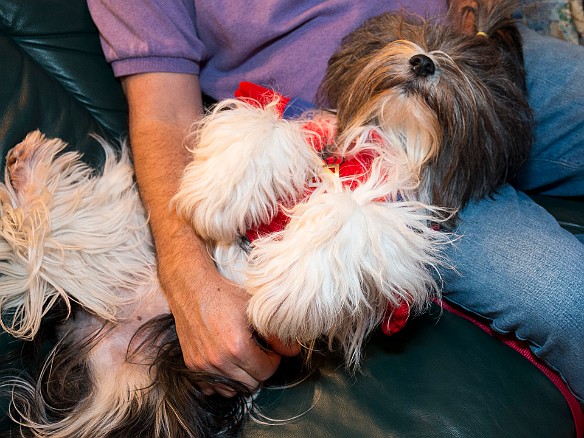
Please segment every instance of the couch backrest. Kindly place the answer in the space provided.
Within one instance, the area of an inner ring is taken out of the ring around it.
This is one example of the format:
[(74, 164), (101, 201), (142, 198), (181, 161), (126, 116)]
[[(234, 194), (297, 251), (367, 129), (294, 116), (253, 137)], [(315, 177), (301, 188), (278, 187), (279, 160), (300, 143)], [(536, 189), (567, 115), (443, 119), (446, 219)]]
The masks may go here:
[(120, 84), (114, 77), (102, 54), (97, 31), (90, 17), (85, 0), (45, 0), (39, 1), (1, 0), (0, 8), (0, 169), (4, 168), (4, 159), (7, 151), (24, 138), (29, 131), (39, 129), (49, 136), (62, 138), (74, 148), (83, 151), (90, 163), (101, 158), (100, 150), (89, 134), (96, 133), (116, 140), (125, 135), (127, 127), (127, 107)]

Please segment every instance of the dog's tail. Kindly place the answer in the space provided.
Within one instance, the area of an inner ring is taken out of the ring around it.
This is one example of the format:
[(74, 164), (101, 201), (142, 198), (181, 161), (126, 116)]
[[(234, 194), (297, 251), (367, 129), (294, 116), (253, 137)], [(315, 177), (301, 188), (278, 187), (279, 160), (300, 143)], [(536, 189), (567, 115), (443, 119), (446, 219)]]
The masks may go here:
[(407, 302), (413, 312), (423, 309), (438, 291), (432, 269), (444, 262), (441, 255), (441, 246), (451, 237), (429, 226), (437, 216), (433, 208), (418, 202), (399, 200), (399, 183), (387, 177), (384, 159), (373, 161), (369, 178), (353, 190), (342, 184), (325, 185), (315, 191), (308, 200), (295, 206), (290, 213), (291, 220), (284, 230), (255, 240), (250, 256), (250, 268), (244, 285), (252, 296), (247, 311), (251, 322), (263, 337), (274, 336), (286, 343), (298, 342), (307, 345), (323, 335), (328, 338), (330, 348), (341, 346), (349, 368), (358, 368), (363, 341), (380, 322), (388, 305), (397, 307)]
[(173, 201), (179, 213), (188, 220), (202, 238), (221, 243), (231, 243), (248, 230), (270, 221), (277, 214), (279, 203), (286, 202), (291, 204), (303, 194), (306, 182), (313, 171), (321, 166), (321, 162), (315, 152), (306, 145), (306, 137), (298, 121), (282, 119), (278, 111), (278, 100), (274, 101), (261, 108), (240, 100), (228, 99), (219, 103), (210, 114), (197, 124), (191, 137), (193, 160), (187, 167), (179, 191)]
[(38, 131), (30, 134), (8, 154), (5, 183), (0, 185), (0, 307), (2, 328), (14, 336), (31, 339), (38, 331), (42, 317), (61, 299), (70, 309), (71, 300), (107, 320), (112, 320), (127, 301), (133, 299), (129, 294), (119, 295), (119, 288), (132, 290), (152, 275), (153, 255), (146, 218), (134, 185), (132, 168), (128, 149), (124, 147), (119, 157), (112, 147), (102, 142), (106, 157), (101, 176), (83, 162), (77, 152), (63, 152), (67, 144), (57, 139), (48, 139)]
[[(242, 385), (219, 376), (190, 370), (185, 366), (171, 315), (165, 315), (147, 322), (136, 334), (136, 343), (130, 347), (125, 361), (105, 368), (100, 365), (104, 358), (94, 356), (96, 346), (110, 335), (111, 323), (79, 342), (77, 328), (69, 321), (71, 330), (54, 349), (37, 378), (28, 380), (22, 377), (3, 382), (3, 386), (12, 388), (13, 399), (10, 414), (20, 425), (23, 436), (54, 438), (124, 438), (129, 437), (172, 438), (225, 437), (237, 436), (245, 421), (250, 402), (249, 391)], [(196, 386), (202, 382), (222, 385), (236, 391), (238, 395), (231, 399), (205, 396)]]

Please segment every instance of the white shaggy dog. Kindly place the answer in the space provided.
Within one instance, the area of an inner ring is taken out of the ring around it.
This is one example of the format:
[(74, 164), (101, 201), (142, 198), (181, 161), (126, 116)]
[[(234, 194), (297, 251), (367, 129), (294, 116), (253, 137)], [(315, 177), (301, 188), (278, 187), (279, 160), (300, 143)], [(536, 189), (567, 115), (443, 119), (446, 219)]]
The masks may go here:
[[(240, 429), (250, 395), (244, 386), (221, 377), (186, 369), (167, 303), (158, 283), (153, 249), (146, 216), (136, 189), (128, 150), (124, 147), (119, 155), (104, 142), (105, 162), (100, 174), (81, 161), (77, 152), (65, 152), (66, 144), (58, 139), (46, 139), (40, 132), (34, 132), (8, 153), (4, 184), (0, 184), (0, 307), (4, 331), (24, 339), (36, 339), (43, 336), (42, 318), (53, 308), (65, 307), (65, 321), (57, 325), (57, 344), (47, 358), (35, 358), (41, 362), (38, 372), (25, 378), (19, 370), (17, 378), (5, 378), (2, 386), (13, 392), (12, 417), (22, 425), (22, 436), (62, 438), (147, 436), (152, 437), (203, 437)], [(232, 400), (216, 400), (204, 396), (197, 387), (200, 382), (228, 385), (240, 394)]]
[[(23, 427), (23, 436), (60, 437), (174, 436), (185, 437), (235, 433), (242, 426), (251, 396), (244, 386), (216, 375), (188, 370), (184, 364), (166, 300), (159, 286), (147, 219), (135, 187), (129, 155), (125, 146), (119, 156), (105, 143), (105, 164), (99, 174), (82, 162), (77, 152), (66, 152), (66, 144), (33, 131), (8, 154), (4, 185), (0, 184), (0, 306), (3, 329), (20, 338), (37, 339), (43, 318), (53, 307), (65, 307), (67, 317), (57, 328), (58, 343), (35, 375), (8, 379), (3, 384), (13, 391), (12, 415)], [(279, 213), (290, 219), (284, 230), (256, 238), (248, 255), (241, 245), (237, 224), (232, 238), (218, 239), (214, 254), (222, 273), (252, 290), (249, 312), (250, 322), (263, 335), (310, 344), (325, 335), (333, 347), (342, 346), (349, 366), (358, 367), (363, 340), (378, 325), (388, 307), (422, 308), (430, 297), (434, 281), (428, 267), (440, 261), (438, 250), (446, 235), (427, 226), (432, 217), (427, 206), (403, 199), (396, 201), (407, 178), (386, 171), (398, 161), (364, 133), (356, 160), (347, 160), (360, 174), (338, 178), (323, 168), (321, 159), (304, 143), (305, 135), (315, 136), (314, 125), (289, 123), (274, 116), (271, 105), (264, 109), (237, 101), (233, 110), (222, 112), (220, 107), (202, 123), (199, 135), (202, 140), (219, 115), (237, 116), (238, 110), (255, 116), (253, 123), (288, 125), (298, 138), (281, 142), (293, 160), (294, 147), (303, 147), (304, 161), (292, 172), (284, 171), (284, 178), (294, 175), (290, 190), (246, 200), (258, 212), (256, 226), (276, 215), (285, 196), (289, 200), (298, 192), (311, 194)], [(239, 395), (228, 401), (206, 398), (197, 387), (201, 382), (228, 385)], [(179, 206), (198, 202), (181, 193), (176, 197)], [(248, 209), (238, 209), (230, 217), (244, 216), (243, 226), (248, 223)], [(259, 190), (271, 190), (280, 183), (278, 175)], [(326, 129), (332, 129), (331, 119), (323, 114)], [(254, 192), (259, 184), (256, 178), (249, 184)], [(223, 209), (242, 207), (225, 202)], [(273, 201), (263, 208), (260, 204), (267, 198)], [(224, 225), (223, 235), (229, 235), (229, 225)], [(284, 125), (285, 135), (295, 138)], [(337, 171), (343, 175), (343, 162)]]
[[(273, 336), (287, 343), (299, 342), (307, 347), (322, 336), (328, 339), (330, 347), (343, 350), (348, 367), (358, 367), (364, 340), (381, 321), (386, 313), (402, 307), (416, 311), (424, 308), (438, 292), (433, 269), (441, 262), (440, 249), (450, 236), (431, 225), (443, 220), (438, 213), (445, 212), (413, 200), (420, 181), (419, 168), (439, 150), (421, 134), (415, 137), (407, 154), (381, 131), (372, 126), (354, 131), (334, 153), (327, 150), (336, 142), (336, 117), (330, 113), (318, 112), (292, 120), (282, 118), (283, 96), (245, 82), (239, 89), (240, 98), (223, 101), (197, 125), (192, 136), (193, 161), (188, 165), (179, 191), (174, 200), (179, 213), (188, 219), (199, 235), (209, 243), (219, 269), (224, 275), (241, 283), (251, 295), (248, 314), (252, 326), (265, 338)], [(282, 223), (280, 227), (267, 227), (275, 218)]]

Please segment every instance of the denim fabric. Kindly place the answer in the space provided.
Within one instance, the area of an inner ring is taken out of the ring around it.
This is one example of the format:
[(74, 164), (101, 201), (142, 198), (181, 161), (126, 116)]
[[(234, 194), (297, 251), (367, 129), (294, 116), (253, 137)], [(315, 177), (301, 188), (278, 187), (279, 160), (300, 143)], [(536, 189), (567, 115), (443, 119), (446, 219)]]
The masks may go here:
[[(458, 272), (443, 270), (444, 298), (468, 310), (491, 320), (493, 329), (502, 333), (513, 333), (520, 339), (529, 341), (533, 352), (561, 374), (577, 397), (584, 401), (584, 245), (579, 239), (562, 229), (552, 217), (523, 193), (508, 185), (492, 198), (473, 203), (464, 209), (457, 232), (461, 237), (449, 250), (449, 256)], [(523, 32), (529, 97), (535, 116), (535, 142), (531, 161), (526, 165), (517, 185), (519, 189), (557, 195), (584, 195), (584, 48), (540, 35), (525, 28)]]
[(518, 187), (522, 190), (532, 190), (551, 195), (566, 196), (584, 196), (584, 47), (540, 35), (529, 29), (524, 29), (523, 33), (529, 100), (534, 113), (535, 123), (535, 140), (531, 159), (525, 167), (518, 181)]

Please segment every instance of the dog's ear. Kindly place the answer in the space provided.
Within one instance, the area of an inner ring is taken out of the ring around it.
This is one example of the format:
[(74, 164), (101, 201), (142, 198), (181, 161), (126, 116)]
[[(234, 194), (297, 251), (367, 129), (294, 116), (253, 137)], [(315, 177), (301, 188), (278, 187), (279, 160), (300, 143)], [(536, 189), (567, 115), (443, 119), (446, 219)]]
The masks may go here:
[[(432, 106), (442, 109), (437, 113), (446, 134), (439, 157), (429, 170), (433, 176), (427, 180), (432, 182), (432, 200), (439, 205), (451, 207), (461, 207), (469, 201), (491, 193), (504, 183), (514, 179), (528, 156), (532, 141), (532, 118), (526, 96), (525, 76), (520, 35), (512, 16), (518, 3), (513, 0), (496, 1), (476, 1), (474, 6), (458, 12), (451, 9), (451, 19), (456, 33), (452, 36), (460, 45), (458, 51), (448, 54), (454, 57), (457, 64), (464, 67), (462, 71), (470, 71), (477, 81), (472, 89), (482, 90), (475, 99), (444, 99)], [(471, 32), (462, 29), (470, 15), (472, 22)], [(438, 32), (434, 38), (439, 41), (442, 35)], [(474, 145), (472, 149), (468, 149), (469, 141)], [(462, 0), (456, 3), (472, 3)]]

